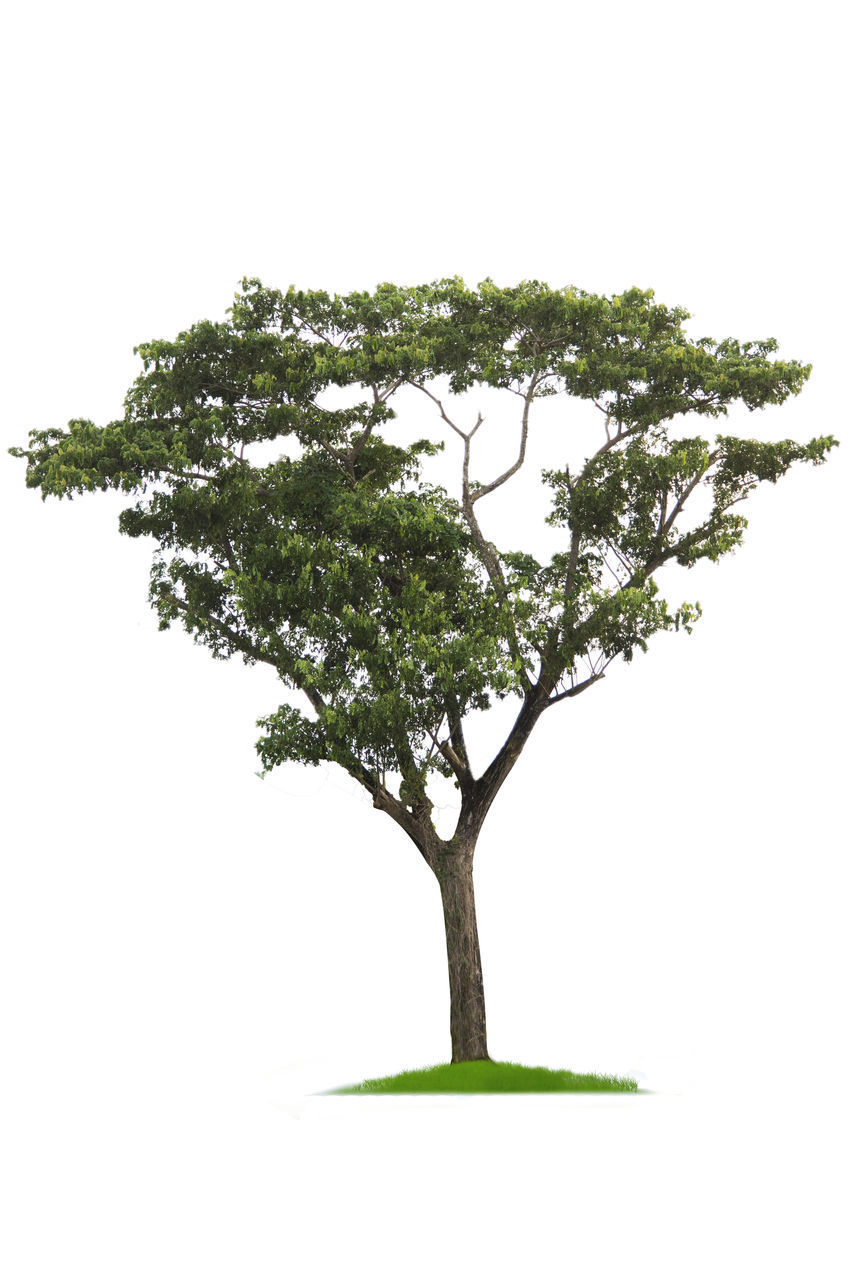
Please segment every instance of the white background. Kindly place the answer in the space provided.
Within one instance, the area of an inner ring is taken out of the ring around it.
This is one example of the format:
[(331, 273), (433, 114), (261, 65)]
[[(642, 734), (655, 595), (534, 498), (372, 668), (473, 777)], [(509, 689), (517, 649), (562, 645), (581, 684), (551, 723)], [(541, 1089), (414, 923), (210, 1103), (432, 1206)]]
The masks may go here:
[[(780, 339), (782, 356), (814, 363), (805, 392), (782, 407), (731, 417), (729, 427), (768, 439), (835, 433), (843, 443), (823, 469), (802, 468), (753, 498), (745, 548), (722, 563), (660, 577), (672, 601), (701, 599), (705, 615), (692, 636), (670, 636), (543, 721), (489, 817), (475, 865), (492, 1054), (496, 1059), (636, 1075), (650, 1092), (634, 1098), (351, 1099), (314, 1097), (322, 1088), (447, 1059), (447, 983), (438, 889), (412, 846), (341, 771), (285, 769), (258, 781), (255, 720), (281, 701), (272, 672), (215, 662), (178, 630), (160, 635), (146, 598), (150, 547), (118, 536), (114, 494), (43, 503), (24, 487), (23, 463), (0, 458), (4, 561), (4, 831), (0, 912), (3, 1271), (12, 1280), (85, 1275), (91, 1280), (445, 1275), (627, 1277), (850, 1276), (850, 772), (850, 213), (845, 194), (851, 125), (846, 36), (831, 4), (541, 4), (29, 5), (6, 22), (3, 74), (5, 213), (2, 326), (4, 447), (77, 415), (110, 421), (139, 368), (133, 345), (224, 313), (242, 276), (336, 292), (461, 274), (469, 284), (536, 279), (610, 294), (635, 284), (692, 311), (688, 334)], [(505, 545), (539, 545), (538, 469), (576, 453), (596, 411), (567, 406), (535, 420), (528, 479), (484, 502), (488, 535)], [(495, 410), (478, 438), (484, 480), (515, 457), (515, 427)], [(484, 763), (507, 721), (507, 704), (477, 727)]]

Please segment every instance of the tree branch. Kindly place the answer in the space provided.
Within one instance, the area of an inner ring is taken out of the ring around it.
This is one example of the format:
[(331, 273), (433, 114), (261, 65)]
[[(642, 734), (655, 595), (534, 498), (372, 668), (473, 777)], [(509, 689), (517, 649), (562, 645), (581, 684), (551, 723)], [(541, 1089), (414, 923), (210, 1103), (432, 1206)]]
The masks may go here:
[(238, 573), (238, 566), (232, 545), (225, 531), (221, 531), (217, 541), (225, 552), (229, 567), (234, 573)]
[(317, 437), (319, 443), (335, 461), (342, 473), (353, 481), (354, 481), (353, 469), (351, 465), (348, 466), (348, 456), (330, 444), (320, 436)]
[[(441, 720), (435, 732), (428, 730), (428, 735), (433, 743), (435, 749), (451, 766), (461, 786), (467, 781), (467, 770), (463, 762), (459, 757), (448, 739), (439, 742), (438, 735), (441, 724)], [(432, 750), (427, 757), (428, 763), (433, 757)]]
[(453, 839), (469, 843), (476, 839), (491, 806), (500, 789), (516, 762), (536, 723), (548, 704), (547, 699), (537, 686), (531, 686), (523, 701), (515, 722), (506, 740), (482, 776), (474, 782), (470, 790), (463, 797), (458, 823)]
[(442, 419), (464, 440), (464, 447), (462, 487), (462, 509), (489, 577), (497, 591), (506, 598), (507, 588), (503, 573), (495, 551), (485, 538), (474, 515), (473, 506), (474, 499), (471, 494), (469, 482), (470, 444), (472, 438), (484, 420), (479, 412), (474, 427), (467, 434), (449, 418), (440, 399), (434, 395), (426, 386), (411, 379), (407, 379), (408, 383), (423, 392), (438, 406)]
[[(485, 420), (479, 412), (476, 421), (470, 432), (466, 433), (449, 418), (441, 401), (422, 384), (412, 379), (406, 379), (409, 384), (424, 392), (439, 408), (441, 417), (464, 441), (462, 489), (462, 511), (471, 531), (481, 561), (496, 592), (506, 601), (508, 596), (508, 590), (496, 549), (486, 539), (475, 516), (473, 504), (477, 497), (482, 495), (486, 490), (478, 490), (477, 494), (472, 495), (469, 482), (470, 450), (471, 439)], [(524, 456), (527, 421), (528, 403), (526, 403), (520, 460), (512, 470), (489, 487), (494, 488), (519, 467)], [(515, 634), (510, 643), (512, 656), (521, 660), (518, 638)]]
[(562, 623), (565, 639), (568, 629), (568, 612), (570, 601), (570, 596), (574, 583), (580, 551), (581, 537), (580, 531), (574, 530), (571, 535), (569, 557), (563, 587), (563, 600)]
[(476, 431), (482, 420), (478, 414), (478, 421), (473, 429), (468, 435), (451, 420), (445, 411), (441, 400), (430, 392), (427, 387), (413, 379), (406, 377), (405, 381), (428, 396), (439, 408), (441, 417), (459, 436), (465, 440), (469, 440)]
[(467, 767), (459, 757), (451, 744), (447, 740), (436, 744), (439, 751), (451, 766), (461, 786), (467, 786), (471, 780), (471, 775)]
[[(360, 435), (348, 451), (347, 457), (350, 464), (352, 465), (364, 449), (376, 423), (369, 421)], [(381, 403), (375, 386), (373, 386), (374, 402), (376, 404)]]
[(675, 506), (663, 526), (663, 533), (667, 534), (673, 526), (676, 518), (683, 509), (687, 499), (702, 479), (707, 474), (720, 455), (720, 450), (715, 450), (709, 456), (707, 465), (697, 473), (679, 497)]
[(436, 835), (428, 816), (426, 823), (421, 816), (413, 814), (381, 784), (378, 776), (374, 776), (355, 756), (353, 766), (346, 770), (372, 794), (374, 807), (387, 813), (410, 838), (431, 868), (435, 870), (433, 852)]
[(384, 390), (382, 394), (379, 394), (375, 385), (371, 384), (375, 397), (375, 403), (385, 403), (390, 396), (405, 382), (409, 380), (402, 376), (393, 382)]
[(528, 432), (529, 411), (535, 390), (540, 380), (537, 375), (533, 375), (526, 395), (522, 419), (522, 429), (519, 454), (517, 461), (500, 476), (490, 484), (479, 486), (476, 492), (471, 495), (471, 504), (498, 488), (510, 478), (523, 464), (525, 456)]
[(623, 568), (630, 574), (634, 572), (634, 567), (623, 555), (616, 546), (612, 543), (610, 539), (604, 539), (607, 546), (615, 556)]
[(196, 608), (191, 608), (188, 602), (170, 592), (159, 592), (157, 598), (166, 601), (185, 613), (195, 612), (216, 630), (227, 637), (239, 651), (249, 653), (256, 661), (261, 661), (278, 668), (278, 664), (272, 656), (264, 653), (247, 637), (236, 633), (224, 623), (215, 617)]
[(581, 474), (583, 475), (587, 468), (592, 462), (629, 437), (632, 433), (624, 429), (620, 423), (617, 430), (612, 437), (609, 433), (605, 443), (587, 460)]
[(553, 695), (548, 699), (547, 706), (552, 706), (566, 698), (576, 696), (605, 676), (605, 671), (603, 670), (590, 676), (579, 684), (575, 685), (559, 694)]
[[(432, 848), (431, 835), (435, 835), (427, 815), (426, 822), (422, 813), (410, 813), (380, 782), (379, 774), (374, 775), (356, 756), (349, 753), (348, 763), (341, 766), (372, 795), (374, 807), (387, 812), (414, 842), (431, 867), (430, 852)], [(221, 634), (225, 635), (238, 650), (272, 666), (280, 673), (284, 671), (295, 687), (305, 694), (317, 713), (328, 705), (319, 693), (299, 679), (288, 661), (283, 662), (264, 652), (247, 637), (238, 635), (219, 619), (190, 605), (172, 593), (163, 593), (161, 597), (185, 613), (192, 611)], [(276, 642), (278, 638), (273, 634), (269, 638)]]
[(470, 783), (473, 779), (468, 752), (464, 737), (462, 721), (459, 708), (459, 704), (453, 693), (445, 695), (445, 700), (452, 745), (457, 756), (464, 767), (467, 775), (466, 781)]
[(419, 773), (409, 741), (405, 735), (400, 735), (394, 739), (394, 747), (399, 763), (405, 791), (411, 795), (410, 809), (413, 816), (423, 822), (432, 824), (430, 814), (434, 806), (427, 793), (425, 783)]

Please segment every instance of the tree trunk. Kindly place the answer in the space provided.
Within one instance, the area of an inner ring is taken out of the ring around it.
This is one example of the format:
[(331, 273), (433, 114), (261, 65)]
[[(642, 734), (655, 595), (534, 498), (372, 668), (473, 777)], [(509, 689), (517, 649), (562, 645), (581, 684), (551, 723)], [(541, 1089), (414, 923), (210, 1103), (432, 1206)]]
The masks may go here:
[(440, 886), (445, 925), (449, 974), (452, 1063), (488, 1059), (483, 978), (476, 921), (472, 870), (473, 864), (473, 851), (449, 851), (444, 851), (437, 860), (436, 872)]

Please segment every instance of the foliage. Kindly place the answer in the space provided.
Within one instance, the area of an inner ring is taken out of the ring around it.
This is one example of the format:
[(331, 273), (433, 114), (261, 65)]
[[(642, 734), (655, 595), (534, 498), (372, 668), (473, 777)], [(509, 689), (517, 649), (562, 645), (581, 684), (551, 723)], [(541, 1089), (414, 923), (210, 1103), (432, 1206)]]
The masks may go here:
[[(263, 720), (258, 748), (265, 771), (284, 761), (335, 761), (360, 780), (400, 822), (404, 813), (386, 790), (386, 772), (401, 775), (400, 804), (414, 816), (430, 810), (425, 784), (432, 770), (473, 786), (462, 731), (464, 715), (513, 694), (548, 706), (589, 686), (617, 655), (629, 660), (657, 631), (693, 624), (699, 605), (668, 606), (651, 575), (670, 559), (683, 566), (719, 558), (739, 545), (747, 521), (731, 510), (762, 481), (776, 482), (796, 461), (822, 462), (835, 440), (765, 443), (730, 436), (670, 438), (671, 425), (686, 414), (718, 418), (739, 401), (752, 410), (782, 402), (803, 388), (810, 366), (775, 359), (776, 342), (689, 341), (681, 328), (688, 312), (656, 303), (652, 292), (633, 289), (612, 298), (530, 282), (502, 289), (488, 279), (473, 291), (456, 278), (408, 288), (383, 283), (372, 293), (279, 292), (245, 279), (224, 323), (198, 323), (171, 341), (150, 341), (137, 348), (144, 367), (126, 396), (124, 417), (101, 428), (84, 419), (30, 433), (29, 448), (10, 451), (27, 460), (27, 484), (48, 497), (114, 488), (138, 498), (120, 517), (121, 532), (157, 544), (149, 592), (163, 629), (178, 621), (217, 657), (269, 662), (287, 688), (308, 698), (304, 711), (287, 702)], [(530, 411), (535, 400), (561, 393), (586, 399), (603, 416), (604, 442), (577, 474), (553, 469), (542, 474), (552, 493), (551, 524), (567, 527), (567, 547), (543, 566), (529, 553), (499, 549), (483, 537), (474, 505), (512, 477), (524, 461)], [(522, 403), (519, 461), (488, 485), (469, 480), (470, 445), (481, 420), (466, 432), (453, 419), (444, 401), (478, 384), (505, 389)], [(422, 463), (445, 444), (424, 439), (404, 448), (394, 442), (395, 398), (412, 387), (431, 398), (446, 429), (463, 441), (463, 481), (460, 499), (424, 480)], [(359, 389), (359, 403), (342, 409), (327, 403), (332, 388)], [(710, 499), (699, 521), (687, 522), (686, 505), (697, 490)], [(281, 448), (274, 462), (252, 461), (252, 454), (272, 441)]]

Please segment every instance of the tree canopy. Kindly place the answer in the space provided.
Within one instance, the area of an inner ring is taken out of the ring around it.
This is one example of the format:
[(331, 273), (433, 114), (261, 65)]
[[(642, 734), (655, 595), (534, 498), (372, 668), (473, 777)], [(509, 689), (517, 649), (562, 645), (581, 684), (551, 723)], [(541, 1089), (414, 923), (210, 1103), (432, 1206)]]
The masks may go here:
[[(673, 429), (686, 414), (719, 419), (737, 402), (754, 411), (800, 392), (811, 366), (775, 358), (776, 342), (685, 337), (686, 313), (637, 288), (609, 297), (530, 281), (505, 289), (486, 279), (474, 290), (455, 277), (415, 288), (381, 284), (372, 292), (279, 291), (245, 279), (224, 322), (199, 322), (172, 340), (149, 341), (136, 348), (144, 367), (126, 396), (124, 417), (101, 427), (85, 419), (30, 433), (29, 448), (10, 451), (27, 459), (27, 483), (47, 497), (114, 488), (138, 497), (120, 516), (121, 532), (157, 542), (149, 593), (163, 629), (176, 621), (217, 657), (270, 663), (286, 686), (307, 696), (304, 711), (287, 701), (262, 721), (258, 750), (265, 771), (284, 761), (336, 762), (359, 780), (414, 838), (431, 811), (426, 782), (435, 770), (487, 807), (515, 757), (513, 743), (479, 781), (473, 777), (463, 734), (464, 715), (513, 694), (538, 712), (591, 686), (617, 656), (629, 661), (658, 631), (692, 626), (700, 607), (662, 600), (653, 575), (664, 564), (716, 560), (740, 544), (747, 521), (733, 509), (762, 481), (776, 482), (796, 461), (823, 462), (834, 437), (768, 443), (722, 434), (684, 437)], [(511, 479), (523, 464), (535, 400), (563, 393), (584, 400), (602, 417), (602, 443), (579, 470), (542, 471), (552, 499), (548, 523), (567, 529), (565, 547), (545, 562), (486, 540), (475, 504)], [(476, 385), (507, 390), (520, 404), (517, 461), (487, 484), (470, 480), (471, 444), (484, 419), (464, 427), (455, 418), (452, 399)], [(444, 437), (461, 441), (462, 481), (459, 497), (424, 479), (422, 461), (444, 447), (444, 439), (395, 443), (396, 396), (411, 386), (430, 398)], [(322, 403), (331, 388), (359, 389), (358, 403), (342, 408)], [(270, 462), (252, 458), (258, 444), (279, 441), (282, 453)], [(699, 516), (690, 520), (694, 493), (706, 493)], [(389, 772), (401, 777), (397, 799), (386, 785)]]

